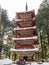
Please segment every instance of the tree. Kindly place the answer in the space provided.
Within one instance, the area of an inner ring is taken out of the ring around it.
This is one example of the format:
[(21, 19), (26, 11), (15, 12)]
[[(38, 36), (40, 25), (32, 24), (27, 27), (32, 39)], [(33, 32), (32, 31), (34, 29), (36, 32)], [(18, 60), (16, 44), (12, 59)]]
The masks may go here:
[[(42, 29), (43, 30), (43, 33), (44, 35), (47, 35), (48, 43), (49, 44), (49, 4), (47, 3), (47, 0), (44, 0), (44, 2), (42, 3), (42, 6), (40, 6), (40, 9), (38, 10), (38, 14), (36, 15), (36, 20), (37, 20), (37, 27), (38, 27), (38, 30), (41, 30)], [(43, 6), (43, 7), (42, 7)]]
[[(14, 24), (15, 23), (12, 23), (9, 19), (7, 14), (7, 10), (5, 10), (1, 8), (0, 11), (0, 57), (1, 59), (2, 51), (3, 49), (5, 52), (6, 57), (9, 56), (10, 58), (10, 53), (9, 55), (10, 51), (9, 50), (12, 45), (11, 43), (11, 46), (6, 45), (3, 44), (3, 39), (4, 33), (8, 33), (6, 32), (11, 31), (11, 29), (15, 27)], [(7, 43), (10, 45), (9, 42)]]
[(0, 59), (2, 54), (3, 42), (3, 26), (1, 16), (1, 6), (0, 9)]
[(47, 52), (49, 45), (49, 5), (47, 1), (48, 0), (44, 0), (41, 4), (37, 14), (36, 16), (37, 26), (38, 31), (39, 33), (42, 29), (42, 41), (43, 53), (46, 59), (46, 54), (49, 52)]

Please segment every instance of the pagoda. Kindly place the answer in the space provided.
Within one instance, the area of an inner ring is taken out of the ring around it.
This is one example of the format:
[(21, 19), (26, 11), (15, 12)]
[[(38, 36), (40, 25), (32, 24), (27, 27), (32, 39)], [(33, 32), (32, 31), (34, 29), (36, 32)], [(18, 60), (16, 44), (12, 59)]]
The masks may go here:
[[(14, 32), (16, 36), (13, 38), (13, 40), (15, 47), (10, 50), (17, 56), (18, 54), (19, 58), (20, 62), (21, 61), (25, 59), (27, 61), (35, 61), (35, 58), (34, 58), (38, 53), (39, 49), (38, 51), (38, 48), (36, 48), (36, 45), (40, 44), (38, 43), (38, 39), (37, 34), (38, 36), (36, 26), (35, 16), (35, 13), (33, 9), (32, 11), (21, 12), (17, 12), (16, 15), (16, 19), (17, 17), (16, 22), (17, 27), (13, 29)], [(16, 56), (15, 59), (16, 61)], [(27, 11), (27, 8), (26, 9)]]

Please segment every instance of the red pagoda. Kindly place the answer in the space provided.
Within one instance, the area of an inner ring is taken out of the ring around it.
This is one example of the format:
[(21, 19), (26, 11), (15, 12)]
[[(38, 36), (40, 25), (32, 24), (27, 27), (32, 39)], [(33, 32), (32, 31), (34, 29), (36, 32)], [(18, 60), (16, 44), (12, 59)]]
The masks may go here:
[[(10, 50), (13, 51), (15, 55), (18, 55), (19, 56), (19, 60), (24, 60), (25, 59), (27, 61), (35, 61), (35, 58), (34, 58), (38, 53), (39, 49), (38, 51), (38, 48), (36, 48), (36, 45), (40, 44), (38, 42), (37, 31), (36, 27), (35, 14), (34, 10), (32, 11), (20, 12), (16, 13), (16, 18), (17, 16), (16, 22), (17, 28), (13, 28), (15, 29), (13, 30), (16, 35), (16, 38), (13, 38), (14, 43), (15, 47), (16, 48)], [(15, 59), (16, 59), (16, 58), (15, 57)]]

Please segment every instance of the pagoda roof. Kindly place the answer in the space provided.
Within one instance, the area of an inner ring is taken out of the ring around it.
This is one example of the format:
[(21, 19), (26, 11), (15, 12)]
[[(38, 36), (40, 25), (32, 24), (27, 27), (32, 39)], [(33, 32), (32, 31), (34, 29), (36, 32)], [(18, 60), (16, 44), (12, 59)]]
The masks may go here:
[(33, 12), (34, 14), (34, 10), (30, 11), (26, 11), (22, 12), (16, 12), (16, 14), (20, 14), (31, 13)]
[(21, 12), (17, 12), (16, 14), (19, 19), (27, 18), (31, 18), (35, 17), (35, 13), (33, 9), (32, 11)]
[(32, 36), (34, 37), (30, 37), (22, 38), (13, 38), (13, 40), (26, 40), (33, 39), (37, 39), (37, 36)]
[(24, 28), (14, 28), (14, 30), (23, 30), (32, 29), (36, 29), (36, 26), (32, 27), (28, 27)]
[(11, 48), (11, 51), (16, 51), (14, 52), (23, 51), (39, 51), (39, 48), (27, 49), (15, 49)]

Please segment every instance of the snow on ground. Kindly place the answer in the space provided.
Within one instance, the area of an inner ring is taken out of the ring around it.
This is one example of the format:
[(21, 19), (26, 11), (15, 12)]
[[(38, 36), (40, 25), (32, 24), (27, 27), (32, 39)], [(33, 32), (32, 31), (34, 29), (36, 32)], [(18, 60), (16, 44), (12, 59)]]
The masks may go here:
[(43, 63), (32, 62), (31, 65), (49, 65), (49, 62), (41, 62)]
[[(31, 64), (25, 64), (28, 65), (49, 65), (49, 62), (45, 62), (38, 64), (40, 63), (35, 62), (31, 62)], [(11, 64), (14, 65), (18, 65), (16, 64)]]
[(7, 58), (5, 59), (0, 59), (0, 65), (7, 65), (10, 64), (8, 65), (12, 64), (12, 60), (11, 60)]
[[(18, 65), (16, 64), (12, 64), (13, 62), (13, 61), (7, 58), (8, 59), (0, 59), (0, 65)], [(49, 62), (39, 62), (41, 63), (37, 62), (26, 62), (27, 64), (25, 65), (49, 65)]]

